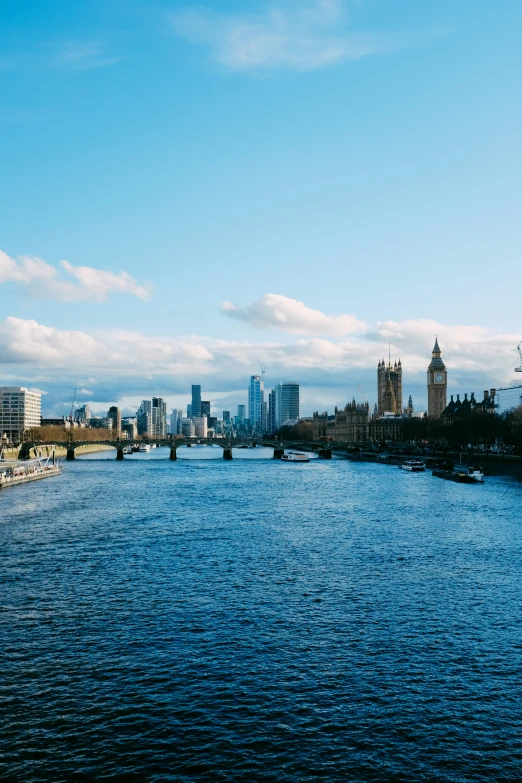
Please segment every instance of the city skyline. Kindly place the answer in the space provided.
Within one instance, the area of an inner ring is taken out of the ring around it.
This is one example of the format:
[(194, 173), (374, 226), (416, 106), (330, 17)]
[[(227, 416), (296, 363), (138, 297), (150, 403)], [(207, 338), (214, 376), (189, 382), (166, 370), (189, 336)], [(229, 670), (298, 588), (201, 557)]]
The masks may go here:
[[(106, 15), (101, 6), (68, 8), (56, 0), (22, 1), (2, 11), (2, 75), (4, 90), (0, 103), (0, 131), (10, 158), (5, 161), (0, 242), (0, 382), (44, 390), (43, 407), (50, 416), (66, 414), (75, 387), (95, 410), (135, 409), (143, 397), (161, 395), (171, 408), (184, 406), (187, 384), (200, 383), (217, 409), (238, 405), (245, 381), (261, 362), (271, 387), (281, 378), (299, 378), (303, 413), (345, 402), (361, 386), (372, 403), (374, 364), (389, 349), (404, 362), (404, 387), (426, 408), (425, 360), (438, 333), (449, 374), (448, 394), (514, 383), (520, 325), (517, 275), (522, 247), (518, 219), (522, 170), (517, 148), (522, 114), (518, 73), (522, 57), (517, 36), (522, 9), (504, 0), (492, 6), (461, 3), (390, 4), (328, 0), (217, 3), (131, 4), (116, 0)], [(245, 31), (245, 49), (237, 46), (237, 30)], [(205, 284), (194, 290), (195, 269)]]

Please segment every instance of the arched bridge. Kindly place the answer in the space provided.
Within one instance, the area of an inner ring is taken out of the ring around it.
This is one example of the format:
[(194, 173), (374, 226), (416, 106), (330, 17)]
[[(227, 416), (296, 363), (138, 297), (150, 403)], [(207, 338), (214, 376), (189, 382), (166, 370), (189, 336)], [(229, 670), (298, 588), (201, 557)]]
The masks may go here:
[(132, 447), (138, 447), (145, 444), (168, 447), (170, 451), (170, 460), (174, 462), (177, 458), (177, 448), (195, 445), (217, 445), (223, 449), (223, 459), (232, 460), (232, 449), (237, 448), (252, 447), (258, 445), (274, 449), (274, 459), (281, 459), (285, 449), (298, 449), (315, 452), (319, 456), (327, 459), (331, 458), (333, 444), (321, 442), (284, 442), (271, 439), (238, 439), (185, 437), (176, 439), (130, 440), (117, 439), (113, 440), (93, 440), (71, 439), (56, 442), (52, 445), (34, 442), (26, 442), (21, 444), (19, 458), (24, 459), (49, 453), (54, 449), (61, 448), (66, 450), (67, 460), (76, 460), (75, 450), (79, 447), (102, 445), (116, 449), (116, 460), (123, 460), (125, 456), (124, 448)]

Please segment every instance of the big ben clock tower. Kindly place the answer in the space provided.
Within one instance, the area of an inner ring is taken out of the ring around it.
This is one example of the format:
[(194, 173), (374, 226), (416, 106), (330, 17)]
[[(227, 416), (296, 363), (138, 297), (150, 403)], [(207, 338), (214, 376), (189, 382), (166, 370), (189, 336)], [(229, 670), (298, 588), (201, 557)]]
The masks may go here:
[(428, 416), (434, 418), (439, 418), (446, 407), (447, 403), (447, 371), (441, 356), (441, 352), (438, 343), (438, 339), (436, 339), (432, 354), (432, 359), (427, 372), (428, 406)]

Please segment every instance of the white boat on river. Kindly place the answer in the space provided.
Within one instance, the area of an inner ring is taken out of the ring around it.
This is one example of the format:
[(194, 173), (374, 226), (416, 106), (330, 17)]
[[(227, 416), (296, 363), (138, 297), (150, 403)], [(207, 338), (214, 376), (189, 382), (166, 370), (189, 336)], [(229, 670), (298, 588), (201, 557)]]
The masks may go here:
[(284, 454), (281, 458), (281, 462), (305, 463), (311, 462), (309, 456), (303, 453), (295, 452), (289, 452)]
[(404, 462), (398, 467), (404, 470), (412, 472), (421, 472), (426, 470), (426, 466), (422, 461), (418, 460), (408, 460)]

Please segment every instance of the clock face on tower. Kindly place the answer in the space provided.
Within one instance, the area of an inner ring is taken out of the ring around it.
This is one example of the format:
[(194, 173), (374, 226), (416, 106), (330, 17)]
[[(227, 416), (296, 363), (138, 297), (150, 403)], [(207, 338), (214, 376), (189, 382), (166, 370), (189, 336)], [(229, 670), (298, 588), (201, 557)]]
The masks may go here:
[(438, 383), (443, 383), (444, 379), (444, 378), (443, 374), (439, 373), (438, 372), (435, 376), (435, 382)]

